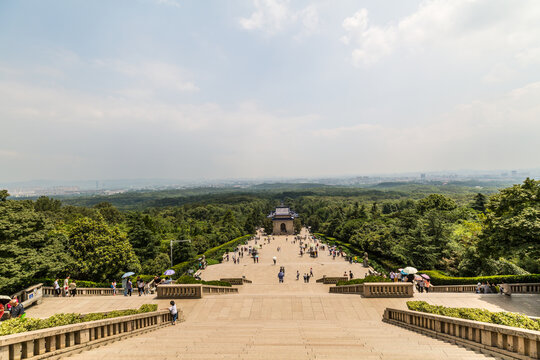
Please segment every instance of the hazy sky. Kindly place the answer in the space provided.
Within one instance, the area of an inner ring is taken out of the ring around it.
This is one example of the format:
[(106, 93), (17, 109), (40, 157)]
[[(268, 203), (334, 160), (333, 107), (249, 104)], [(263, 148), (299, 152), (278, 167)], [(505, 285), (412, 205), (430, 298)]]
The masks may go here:
[(0, 181), (39, 179), (172, 178), (176, 179), (336, 175), (467, 169), (516, 169), (540, 167), (540, 1), (457, 0), (441, 1), (321, 1), (79, 0), (1, 0), (0, 11)]

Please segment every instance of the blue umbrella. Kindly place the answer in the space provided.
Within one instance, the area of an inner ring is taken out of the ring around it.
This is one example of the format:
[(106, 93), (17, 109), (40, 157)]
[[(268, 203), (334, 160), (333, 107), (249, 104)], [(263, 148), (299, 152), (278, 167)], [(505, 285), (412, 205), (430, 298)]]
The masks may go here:
[(127, 277), (135, 275), (135, 273), (133, 272), (126, 272), (123, 276), (122, 274), (122, 278), (127, 278)]
[(167, 270), (164, 273), (165, 276), (170, 276), (175, 274), (175, 271), (171, 269)]

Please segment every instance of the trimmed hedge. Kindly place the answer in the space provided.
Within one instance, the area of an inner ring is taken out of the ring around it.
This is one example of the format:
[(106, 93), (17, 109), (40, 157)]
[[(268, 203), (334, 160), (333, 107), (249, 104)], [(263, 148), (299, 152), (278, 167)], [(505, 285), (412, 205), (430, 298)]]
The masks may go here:
[(216, 247), (209, 249), (205, 253), (198, 255), (192, 259), (175, 265), (171, 268), (176, 272), (175, 276), (180, 276), (186, 272), (190, 268), (197, 269), (198, 259), (204, 255), (208, 263), (211, 258), (220, 262), (222, 259), (223, 254), (224, 254), (230, 250), (235, 248), (240, 244), (251, 238), (254, 235), (248, 234), (229, 241)]
[(178, 284), (199, 284), (217, 286), (222, 286), (231, 287), (232, 285), (228, 282), (221, 281), (217, 280), (206, 281), (202, 280), (198, 280), (188, 275), (184, 275), (180, 277), (175, 281)]
[(340, 281), (335, 285), (337, 286), (352, 285), (365, 283), (378, 282), (391, 282), (391, 280), (387, 278), (380, 276), (373, 275), (369, 275), (364, 278), (353, 279), (348, 281)]
[(408, 301), (407, 305), (410, 310), (434, 314), (470, 320), (478, 321), (495, 324), (515, 327), (532, 330), (540, 331), (540, 320), (534, 320), (522, 314), (505, 312), (492, 312), (484, 309), (472, 308), (450, 308), (442, 306), (431, 305), (424, 301)]
[(158, 305), (156, 304), (143, 304), (139, 309), (117, 310), (104, 313), (92, 313), (83, 315), (75, 313), (62, 313), (56, 314), (46, 319), (28, 318), (21, 319), (21, 318), (8, 319), (0, 323), (0, 336), (9, 335), (24, 332), (54, 327), (74, 324), (91, 321), (106, 319), (149, 312), (157, 311)]
[(432, 285), (467, 285), (487, 282), (499, 284), (504, 282), (507, 283), (540, 283), (540, 274), (514, 275), (499, 275), (491, 276), (469, 277), (454, 277), (448, 276), (436, 270), (427, 270), (418, 272), (426, 274), (432, 279), (430, 281)]

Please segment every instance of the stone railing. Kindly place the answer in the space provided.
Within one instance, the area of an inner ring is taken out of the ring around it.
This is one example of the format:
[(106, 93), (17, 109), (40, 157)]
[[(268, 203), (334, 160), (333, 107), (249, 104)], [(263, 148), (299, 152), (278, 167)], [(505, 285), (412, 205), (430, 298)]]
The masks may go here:
[[(540, 283), (517, 283), (515, 284), (507, 284), (507, 294), (540, 294)], [(477, 285), (441, 285), (437, 286), (431, 286), (429, 290), (431, 292), (460, 292), (475, 293), (476, 291)]]
[(0, 337), (0, 360), (39, 359), (54, 357), (71, 352), (83, 350), (96, 344), (121, 339), (137, 333), (156, 329), (170, 324), (170, 313), (166, 310), (126, 316), (44, 329)]
[(429, 288), (429, 292), (463, 292), (474, 293), (476, 290), (477, 286), (475, 285), (440, 285), (438, 286), (430, 286)]
[(355, 285), (350, 285), (338, 286), (330, 287), (329, 290), (330, 293), (336, 293), (357, 294), (363, 294), (363, 284), (353, 284)]
[(363, 296), (366, 297), (413, 297), (413, 283), (401, 283), (383, 282), (381, 283), (363, 283)]
[(12, 299), (16, 295), (20, 303), (26, 308), (32, 305), (41, 303), (44, 293), (43, 288), (44, 288), (42, 283), (34, 285), (18, 292), (12, 295)]
[(359, 294), (365, 297), (413, 297), (413, 287), (412, 283), (400, 283), (384, 282), (382, 283), (368, 283), (349, 285), (337, 286), (328, 288), (330, 293), (355, 294)]
[(186, 298), (202, 298), (206, 294), (208, 295), (234, 293), (238, 293), (238, 288), (218, 286), (214, 286), (197, 284), (175, 284), (173, 285), (159, 285), (157, 288), (157, 297), (165, 299), (177, 298), (181, 299)]
[[(76, 288), (76, 296), (111, 296), (114, 294), (112, 288)], [(43, 296), (56, 296), (56, 294), (53, 287), (43, 287)], [(116, 288), (116, 295), (123, 295), (123, 288)], [(138, 294), (138, 288), (133, 288), (133, 294)]]
[(340, 281), (347, 281), (350, 279), (347, 277), (329, 277), (323, 276), (323, 277), (315, 281), (318, 283), (331, 284), (335, 284)]
[(509, 293), (524, 294), (540, 294), (540, 283), (516, 283), (514, 284), (508, 284), (510, 290)]
[(410, 329), (438, 338), (472, 348), (497, 357), (524, 359), (540, 359), (540, 332), (512, 327), (450, 317), (407, 310), (401, 310), (386, 308), (383, 317), (383, 321)]
[(252, 283), (252, 281), (244, 278), (221, 278), (220, 281), (222, 281), (230, 283), (232, 285), (242, 285), (245, 283)]

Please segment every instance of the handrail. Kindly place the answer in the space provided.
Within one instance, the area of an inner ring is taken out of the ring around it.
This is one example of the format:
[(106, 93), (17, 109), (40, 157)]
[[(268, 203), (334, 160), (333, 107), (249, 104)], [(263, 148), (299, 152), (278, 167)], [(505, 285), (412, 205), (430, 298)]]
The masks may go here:
[(112, 318), (44, 329), (4, 336), (0, 337), (0, 360), (23, 359), (41, 359), (80, 350), (98, 343), (112, 341), (118, 338), (128, 336), (143, 331), (153, 330), (170, 324), (171, 316), (167, 309), (158, 311)]
[(206, 294), (217, 294), (238, 293), (238, 288), (221, 286), (217, 286), (197, 284), (170, 284), (166, 285), (159, 285), (157, 288), (157, 297), (161, 299), (190, 298), (202, 298)]
[(540, 355), (540, 331), (531, 330), (470, 320), (462, 319), (415, 311), (386, 308), (383, 317), (383, 321), (410, 329), (479, 350), (489, 354), (499, 356), (503, 355), (508, 357), (522, 359), (538, 359)]

